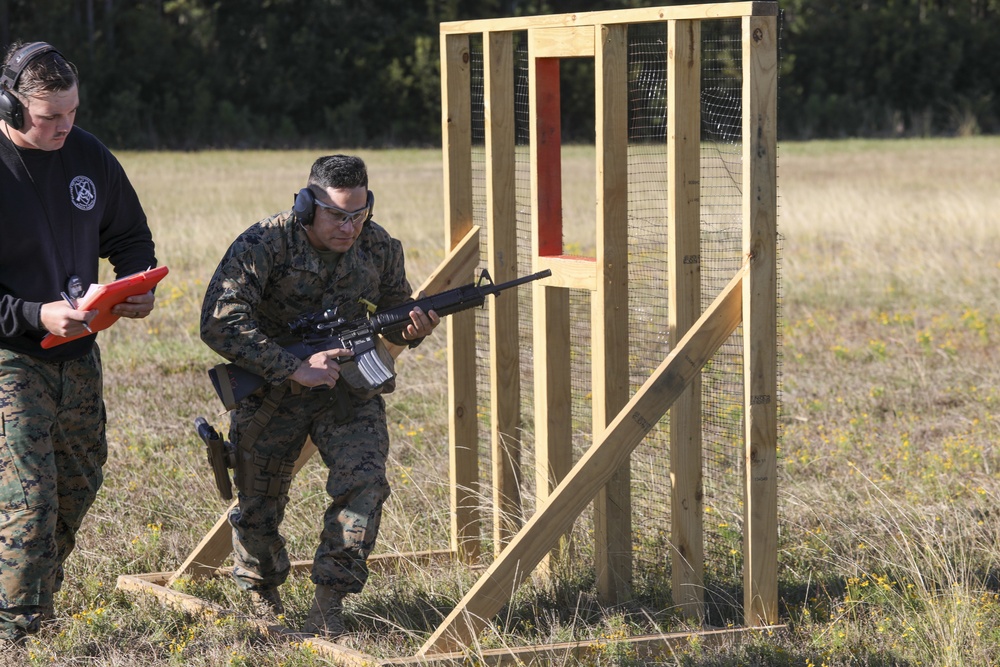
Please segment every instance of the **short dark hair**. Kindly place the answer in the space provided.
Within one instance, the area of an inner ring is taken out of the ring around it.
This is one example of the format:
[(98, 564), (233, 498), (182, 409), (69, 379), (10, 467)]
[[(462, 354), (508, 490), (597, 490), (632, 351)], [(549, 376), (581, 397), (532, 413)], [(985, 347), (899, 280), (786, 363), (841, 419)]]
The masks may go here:
[(356, 156), (338, 154), (321, 157), (315, 161), (311, 169), (309, 180), (309, 185), (316, 185), (322, 188), (348, 189), (368, 186), (368, 177), (366, 165), (362, 159)]
[[(30, 61), (21, 73), (14, 88), (16, 92), (25, 97), (52, 92), (68, 90), (79, 83), (77, 68), (57, 51), (50, 51)], [(4, 59), (4, 69), (16, 52), (25, 46), (25, 43), (17, 41), (10, 45)]]

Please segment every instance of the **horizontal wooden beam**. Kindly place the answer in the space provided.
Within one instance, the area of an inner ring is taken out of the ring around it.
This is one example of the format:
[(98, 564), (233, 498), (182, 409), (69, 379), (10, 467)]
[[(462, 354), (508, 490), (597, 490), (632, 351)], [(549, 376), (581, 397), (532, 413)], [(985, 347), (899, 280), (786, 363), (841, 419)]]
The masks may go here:
[(565, 26), (563, 27), (547, 27), (529, 30), (529, 42), (528, 51), (531, 56), (537, 58), (548, 58), (595, 57), (595, 26)]
[(440, 24), (440, 35), (484, 33), (488, 32), (525, 30), (529, 28), (642, 23), (672, 20), (686, 20), (736, 18), (747, 16), (775, 16), (778, 11), (778, 2), (756, 1), (680, 5), (676, 6), (572, 13), (529, 17), (516, 17), (446, 22)]
[(582, 289), (594, 292), (597, 288), (597, 267), (594, 258), (561, 256), (543, 256), (534, 258), (533, 271), (550, 270), (553, 274), (538, 283), (547, 287), (557, 287)]

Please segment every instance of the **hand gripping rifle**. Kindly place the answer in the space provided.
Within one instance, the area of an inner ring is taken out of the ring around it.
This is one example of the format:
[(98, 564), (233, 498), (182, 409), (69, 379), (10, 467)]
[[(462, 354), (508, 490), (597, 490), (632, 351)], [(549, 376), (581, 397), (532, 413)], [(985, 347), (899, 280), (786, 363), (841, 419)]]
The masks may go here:
[[(344, 372), (352, 389), (366, 393), (376, 393), (395, 377), (388, 354), (382, 346), (377, 344), (377, 337), (403, 331), (411, 322), (409, 314), (414, 308), (419, 308), (424, 312), (433, 311), (441, 317), (484, 305), (486, 296), (551, 275), (551, 270), (546, 270), (499, 284), (494, 283), (488, 272), (484, 269), (476, 282), (376, 312), (368, 317), (347, 321), (337, 315), (336, 309), (302, 315), (290, 324), (291, 332), (302, 337), (301, 342), (285, 348), (303, 360), (320, 351), (339, 348), (352, 350), (355, 356), (341, 365), (350, 366), (352, 361), (356, 363), (358, 369), (349, 368)], [(239, 402), (267, 383), (265, 379), (232, 363), (218, 365), (209, 371), (214, 388), (228, 411), (234, 409)]]
[[(305, 359), (319, 351), (340, 348), (352, 350), (355, 356), (341, 361), (341, 378), (353, 392), (374, 395), (395, 378), (393, 367), (394, 361), (380, 342), (379, 336), (403, 331), (411, 322), (409, 313), (418, 306), (424, 312), (433, 311), (441, 317), (484, 305), (487, 296), (523, 284), (549, 276), (552, 271), (546, 270), (496, 285), (487, 271), (483, 269), (477, 282), (416, 300), (352, 321), (339, 317), (335, 309), (302, 315), (289, 324), (293, 333), (301, 336), (301, 342), (286, 348), (300, 359)], [(227, 501), (232, 499), (232, 485), (228, 470), (236, 467), (237, 454), (235, 444), (227, 441), (201, 416), (195, 420), (196, 431), (206, 445), (209, 460), (220, 496)], [(267, 383), (265, 379), (232, 363), (218, 365), (208, 372), (215, 389), (228, 411), (234, 409), (238, 403)]]

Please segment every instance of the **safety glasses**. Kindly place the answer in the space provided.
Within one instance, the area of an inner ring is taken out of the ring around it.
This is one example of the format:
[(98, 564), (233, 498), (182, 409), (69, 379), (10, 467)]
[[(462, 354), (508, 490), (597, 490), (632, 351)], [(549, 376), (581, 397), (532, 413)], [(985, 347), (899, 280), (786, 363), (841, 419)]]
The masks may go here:
[(355, 211), (351, 212), (329, 204), (324, 203), (316, 199), (315, 204), (319, 207), (329, 212), (335, 224), (341, 227), (345, 227), (349, 224), (354, 227), (362, 225), (367, 219), (371, 207), (369, 203), (364, 207)]

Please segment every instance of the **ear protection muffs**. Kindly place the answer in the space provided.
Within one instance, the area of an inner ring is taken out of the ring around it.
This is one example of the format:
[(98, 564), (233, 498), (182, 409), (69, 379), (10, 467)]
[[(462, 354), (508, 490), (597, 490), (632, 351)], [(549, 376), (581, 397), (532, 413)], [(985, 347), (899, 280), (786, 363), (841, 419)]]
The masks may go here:
[[(311, 225), (313, 222), (316, 203), (315, 196), (311, 189), (307, 188), (303, 188), (296, 194), (293, 205), (292, 210), (295, 215), (298, 222), (305, 226)], [(368, 189), (367, 196), (367, 202), (368, 214), (365, 220), (365, 223), (372, 219), (374, 207), (374, 195), (372, 191)]]
[(3, 68), (3, 72), (0, 76), (0, 119), (7, 123), (13, 129), (20, 130), (24, 123), (22, 102), (12, 93), (21, 74), (31, 61), (49, 52), (59, 53), (54, 47), (44, 42), (33, 42), (22, 47), (15, 52)]

